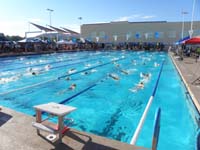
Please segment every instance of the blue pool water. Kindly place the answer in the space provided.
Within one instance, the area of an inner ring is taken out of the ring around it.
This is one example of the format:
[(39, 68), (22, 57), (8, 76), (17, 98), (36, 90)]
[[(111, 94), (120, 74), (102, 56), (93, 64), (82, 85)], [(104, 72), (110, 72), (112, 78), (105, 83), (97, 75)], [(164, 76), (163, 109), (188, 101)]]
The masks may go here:
[[(74, 118), (75, 122), (72, 127), (73, 128), (124, 142), (129, 143), (147, 103), (153, 91), (160, 69), (161, 63), (165, 60), (163, 69), (156, 94), (141, 133), (137, 141), (137, 145), (151, 147), (152, 134), (153, 130), (153, 123), (155, 111), (159, 106), (162, 110), (161, 115), (161, 128), (158, 149), (163, 149), (190, 150), (194, 149), (195, 141), (195, 137), (197, 126), (194, 120), (193, 108), (188, 104), (192, 100), (185, 95), (186, 90), (179, 76), (168, 55), (162, 52), (146, 52), (114, 51), (100, 52), (86, 52), (56, 53), (52, 54), (29, 56), (0, 58), (0, 105), (5, 106), (29, 115), (36, 114), (32, 106), (53, 101), (58, 103), (63, 102), (67, 104), (78, 108), (68, 116)], [(149, 80), (146, 80), (144, 88), (134, 92), (130, 91), (142, 78), (141, 73), (151, 73)], [(67, 88), (74, 83), (78, 86), (72, 92)], [(115, 80), (108, 75), (110, 74), (118, 76), (120, 80)], [(82, 93), (73, 98), (70, 98), (80, 92)], [(40, 74), (36, 75), (32, 75), (33, 71)], [(69, 76), (71, 80), (66, 80)]]

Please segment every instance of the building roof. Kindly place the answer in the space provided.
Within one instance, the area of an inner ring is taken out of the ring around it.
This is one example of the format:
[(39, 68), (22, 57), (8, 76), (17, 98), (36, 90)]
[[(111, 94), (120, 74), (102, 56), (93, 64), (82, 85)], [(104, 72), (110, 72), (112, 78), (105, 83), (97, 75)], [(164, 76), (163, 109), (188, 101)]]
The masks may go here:
[(112, 21), (107, 23), (105, 22), (106, 23), (101, 23), (87, 24), (82, 24), (85, 25), (96, 25), (109, 24), (133, 24), (146, 23), (167, 23), (167, 21), (146, 21), (136, 22), (122, 21)]

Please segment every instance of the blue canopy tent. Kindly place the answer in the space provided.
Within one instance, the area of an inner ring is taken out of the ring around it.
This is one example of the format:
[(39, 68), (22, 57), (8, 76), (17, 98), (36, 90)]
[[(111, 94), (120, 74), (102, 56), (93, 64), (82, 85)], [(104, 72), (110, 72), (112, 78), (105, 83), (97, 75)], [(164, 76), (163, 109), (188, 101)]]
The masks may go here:
[(186, 40), (190, 39), (190, 36), (188, 36), (184, 37), (183, 39), (181, 39), (175, 43), (176, 45), (183, 44)]

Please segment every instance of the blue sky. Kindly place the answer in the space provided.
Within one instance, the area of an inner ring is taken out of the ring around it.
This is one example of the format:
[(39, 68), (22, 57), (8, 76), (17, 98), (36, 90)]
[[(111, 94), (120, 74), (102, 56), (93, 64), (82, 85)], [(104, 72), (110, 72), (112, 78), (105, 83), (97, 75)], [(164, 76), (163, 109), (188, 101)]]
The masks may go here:
[[(132, 22), (145, 21), (182, 21), (181, 10), (189, 12), (185, 17), (185, 21), (191, 21), (192, 16), (192, 12), (193, 0), (0, 0), (0, 31), (7, 35), (17, 35), (24, 36), (25, 31), (31, 30), (32, 31), (36, 31), (37, 29), (31, 25), (29, 27), (28, 22), (33, 22), (45, 26), (49, 23), (49, 12), (45, 9), (49, 8), (54, 10), (52, 13), (52, 25), (58, 27), (65, 27), (79, 32), (80, 24), (86, 24), (103, 22), (120, 21), (128, 21)], [(195, 10), (194, 15), (194, 20), (200, 20), (200, 0), (196, 0)], [(84, 18), (80, 21), (77, 17), (81, 17)]]

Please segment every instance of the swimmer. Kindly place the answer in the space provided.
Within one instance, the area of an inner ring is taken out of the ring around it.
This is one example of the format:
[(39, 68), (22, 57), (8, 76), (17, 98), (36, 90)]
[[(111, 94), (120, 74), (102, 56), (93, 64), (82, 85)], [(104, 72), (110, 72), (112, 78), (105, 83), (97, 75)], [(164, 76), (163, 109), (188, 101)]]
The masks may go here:
[(91, 67), (91, 64), (87, 64), (86, 63), (85, 68)]
[(66, 78), (64, 79), (68, 81), (72, 79), (70, 77), (66, 77)]
[(70, 84), (72, 85), (67, 89), (71, 90), (74, 90), (76, 88), (76, 84), (72, 83), (74, 84)]
[(43, 68), (47, 71), (52, 67), (49, 65), (47, 65)]
[(116, 67), (120, 67), (120, 64), (119, 64), (114, 61), (113, 63), (115, 66)]
[(32, 68), (27, 68), (26, 71), (28, 72), (32, 72)]
[(69, 74), (76, 72), (76, 69), (73, 68), (69, 70), (66, 72)]
[(68, 86), (68, 89), (66, 89), (62, 90), (57, 93), (58, 94), (60, 95), (65, 93), (65, 92), (74, 90), (76, 88), (76, 84), (71, 84), (69, 88)]
[(133, 60), (131, 61), (133, 65), (136, 65), (136, 63), (137, 65), (136, 60)]
[(119, 77), (117, 75), (113, 74), (109, 74), (109, 77), (113, 78), (115, 80), (119, 80)]
[(160, 66), (160, 63), (159, 65), (156, 61), (154, 64), (154, 67), (156, 67)]
[(149, 79), (151, 76), (151, 74), (149, 73), (140, 73), (140, 77), (145, 79)]
[(143, 83), (142, 81), (138, 83), (136, 87), (136, 88), (141, 89), (145, 88), (144, 87), (144, 81)]
[(90, 73), (86, 71), (85, 73), (84, 71), (84, 75), (88, 75)]
[(127, 75), (130, 73), (126, 70), (121, 70), (121, 72)]
[(141, 89), (144, 89), (144, 82), (140, 81), (136, 86), (130, 89), (128, 89), (132, 92), (136, 92)]
[(36, 72), (32, 72), (32, 75), (37, 75)]

